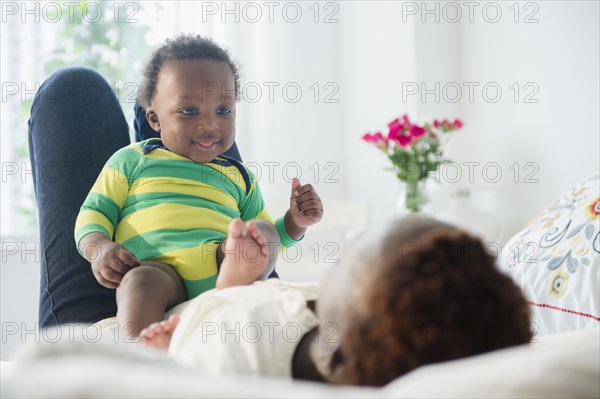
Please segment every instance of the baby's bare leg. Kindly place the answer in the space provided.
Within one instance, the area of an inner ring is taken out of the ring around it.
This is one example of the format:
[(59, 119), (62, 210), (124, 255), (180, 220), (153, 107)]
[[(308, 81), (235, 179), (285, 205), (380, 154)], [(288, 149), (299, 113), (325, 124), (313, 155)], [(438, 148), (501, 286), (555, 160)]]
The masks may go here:
[(117, 308), (117, 320), (119, 328), (124, 330), (128, 337), (137, 337), (142, 329), (148, 326), (152, 323), (163, 319), (165, 311), (186, 300), (186, 292), (182, 280), (170, 266), (158, 262), (142, 261), (141, 265), (132, 269), (124, 275), (119, 287), (116, 292)]
[(249, 284), (260, 279), (265, 279), (274, 270), (280, 243), (275, 227), (271, 223), (261, 220), (254, 220), (244, 224), (241, 220), (235, 219), (230, 224), (224, 253), (225, 257), (220, 267), (216, 285), (217, 289)]

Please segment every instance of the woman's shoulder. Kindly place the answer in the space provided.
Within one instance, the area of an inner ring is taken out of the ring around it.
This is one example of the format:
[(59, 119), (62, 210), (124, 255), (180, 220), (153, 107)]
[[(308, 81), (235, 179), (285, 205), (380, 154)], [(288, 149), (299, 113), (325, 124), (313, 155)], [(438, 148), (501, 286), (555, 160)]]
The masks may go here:
[(291, 283), (275, 279), (271, 279), (248, 285), (208, 291), (193, 299), (181, 315), (181, 320), (173, 336), (169, 350), (169, 354), (181, 362), (192, 366), (199, 366), (217, 374), (225, 374), (238, 373), (291, 378), (291, 367), (296, 345), (305, 334), (316, 326), (318, 322), (316, 315), (308, 308), (307, 302), (316, 299), (316, 284), (305, 284)]
[(196, 297), (175, 307), (168, 313), (181, 313), (189, 307), (194, 306), (206, 307), (209, 302), (211, 307), (215, 306), (224, 307), (231, 306), (235, 307), (242, 306), (247, 312), (251, 308), (262, 308), (266, 305), (270, 306), (281, 306), (275, 302), (289, 303), (300, 302), (313, 301), (318, 299), (318, 283), (314, 282), (290, 282), (274, 278), (263, 281), (258, 281), (248, 285), (239, 286), (222, 289), (214, 289), (207, 291)]
[(252, 284), (253, 286), (255, 285), (259, 287), (264, 286), (269, 286), (273, 287), (278, 290), (287, 291), (293, 291), (305, 296), (307, 300), (316, 300), (318, 297), (319, 284), (316, 281), (312, 282), (292, 282), (283, 280), (276, 278), (272, 278), (265, 281), (258, 281)]

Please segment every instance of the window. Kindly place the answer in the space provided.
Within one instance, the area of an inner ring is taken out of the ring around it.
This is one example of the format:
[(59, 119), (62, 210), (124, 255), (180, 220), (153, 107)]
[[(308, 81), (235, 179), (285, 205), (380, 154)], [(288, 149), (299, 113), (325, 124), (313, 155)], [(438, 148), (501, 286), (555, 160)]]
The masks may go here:
[(130, 131), (133, 138), (133, 104), (144, 61), (151, 50), (163, 42), (164, 38), (183, 32), (212, 33), (212, 23), (201, 24), (194, 16), (199, 7), (196, 2), (98, 1), (59, 2), (44, 1), (32, 2), (15, 2), (2, 3), (1, 60), (2, 101), (1, 106), (1, 156), (2, 164), (1, 215), (1, 237), (16, 236), (36, 237), (38, 230), (31, 166), (29, 159), (27, 122), (33, 97), (45, 78), (61, 67), (72, 66), (86, 66), (98, 71), (105, 77), (119, 98), (127, 119), (130, 123)]

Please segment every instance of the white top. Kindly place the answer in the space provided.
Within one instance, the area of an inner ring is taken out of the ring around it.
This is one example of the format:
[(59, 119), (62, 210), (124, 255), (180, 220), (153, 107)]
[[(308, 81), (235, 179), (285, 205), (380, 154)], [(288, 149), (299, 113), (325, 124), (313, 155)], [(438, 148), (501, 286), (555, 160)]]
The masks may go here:
[[(229, 374), (233, 373), (290, 378), (292, 361), (295, 349), (301, 338), (317, 324), (317, 317), (307, 306), (307, 301), (317, 300), (317, 285), (295, 285), (275, 279), (271, 279), (247, 285), (220, 290), (213, 289), (202, 294), (187, 303), (181, 315), (181, 320), (173, 335), (168, 354), (179, 362), (189, 366), (194, 366), (215, 374)], [(176, 307), (173, 312), (179, 313), (180, 308)]]

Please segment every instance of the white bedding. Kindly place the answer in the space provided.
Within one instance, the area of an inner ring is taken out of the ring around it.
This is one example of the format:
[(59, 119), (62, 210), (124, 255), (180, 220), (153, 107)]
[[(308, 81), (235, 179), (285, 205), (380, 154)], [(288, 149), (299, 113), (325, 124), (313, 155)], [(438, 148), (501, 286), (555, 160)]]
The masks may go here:
[[(285, 380), (236, 376), (226, 377), (213, 377), (199, 370), (177, 365), (163, 353), (133, 344), (116, 344), (107, 339), (96, 343), (82, 342), (63, 342), (29, 345), (18, 352), (12, 375), (3, 378), (2, 397), (334, 397), (493, 397), (600, 398), (600, 330), (593, 329), (536, 338), (539, 342), (456, 361), (422, 367), (381, 388), (339, 387)], [(3, 375), (7, 368), (2, 367)]]

